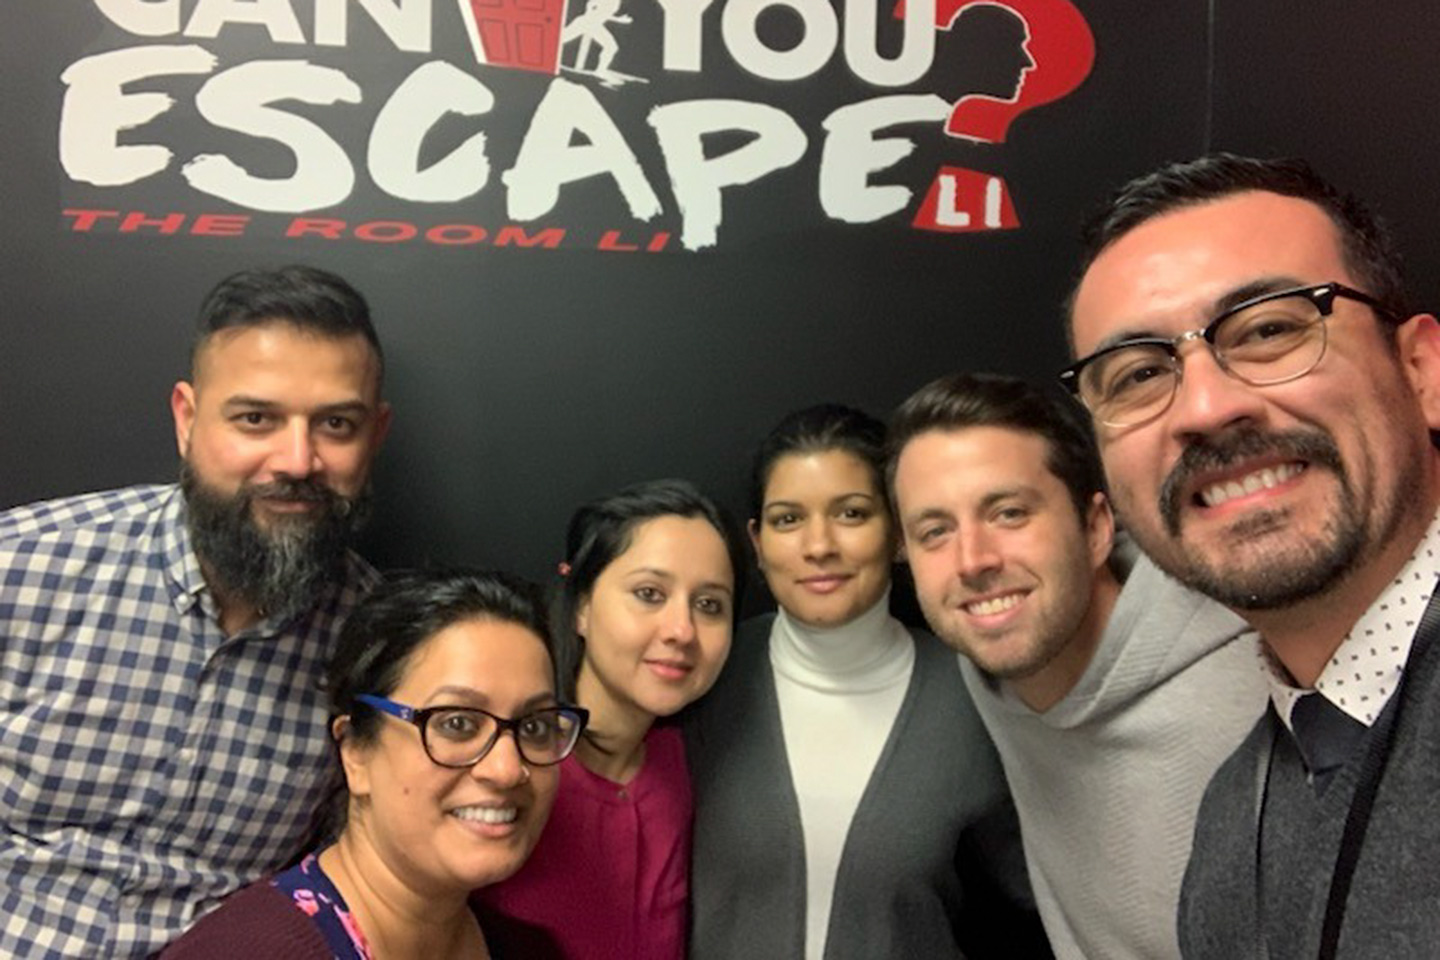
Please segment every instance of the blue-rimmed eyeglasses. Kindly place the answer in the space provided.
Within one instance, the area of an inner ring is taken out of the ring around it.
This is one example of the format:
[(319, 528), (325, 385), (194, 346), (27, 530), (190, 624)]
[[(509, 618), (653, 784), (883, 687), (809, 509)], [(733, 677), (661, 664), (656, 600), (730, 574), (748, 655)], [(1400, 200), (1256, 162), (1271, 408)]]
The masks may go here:
[(381, 697), (367, 694), (356, 696), (357, 700), (385, 713), (415, 725), (419, 729), (424, 749), (434, 763), (447, 768), (467, 768), (477, 764), (489, 753), (504, 731), (511, 731), (521, 758), (528, 764), (542, 766), (557, 764), (570, 754), (588, 721), (589, 713), (584, 708), (562, 705), (536, 710), (516, 718), (505, 718), (475, 707), (439, 706), (418, 709)]
[(1228, 375), (1255, 387), (1282, 383), (1304, 377), (1322, 361), (1327, 345), (1327, 323), (1336, 298), (1352, 299), (1370, 306), (1381, 318), (1397, 324), (1401, 320), (1372, 296), (1335, 282), (1270, 292), (1241, 302), (1219, 314), (1205, 327), (1187, 331), (1173, 338), (1137, 337), (1108, 346), (1082, 359), (1059, 373), (1059, 378), (1100, 423), (1113, 427), (1136, 426), (1161, 415), (1171, 404), (1181, 383), (1182, 367), (1179, 349), (1187, 340), (1204, 340), (1218, 364)]

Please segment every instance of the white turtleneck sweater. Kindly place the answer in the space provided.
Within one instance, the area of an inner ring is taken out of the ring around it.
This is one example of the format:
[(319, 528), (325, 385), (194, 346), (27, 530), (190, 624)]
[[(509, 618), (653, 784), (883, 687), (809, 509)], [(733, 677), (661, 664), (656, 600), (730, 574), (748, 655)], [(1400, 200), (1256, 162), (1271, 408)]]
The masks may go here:
[(808, 627), (778, 610), (770, 636), (770, 656), (774, 674), (785, 746), (803, 828), (807, 883), (806, 960), (820, 960), (824, 952), (837, 872), (848, 829), (902, 704), (915, 662), (914, 641), (904, 626), (888, 614), (888, 592), (875, 606), (843, 626), (826, 629)]

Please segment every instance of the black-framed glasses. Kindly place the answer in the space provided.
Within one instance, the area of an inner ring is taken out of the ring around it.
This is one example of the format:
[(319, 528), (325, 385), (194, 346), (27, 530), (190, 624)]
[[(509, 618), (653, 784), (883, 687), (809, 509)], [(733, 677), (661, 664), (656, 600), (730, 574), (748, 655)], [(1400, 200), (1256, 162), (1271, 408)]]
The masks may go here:
[(1272, 292), (1243, 301), (1222, 312), (1203, 328), (1192, 329), (1172, 338), (1137, 337), (1100, 349), (1060, 372), (1059, 378), (1100, 423), (1113, 427), (1137, 426), (1165, 413), (1178, 391), (1184, 369), (1178, 348), (1185, 342), (1203, 339), (1220, 368), (1234, 378), (1257, 387), (1293, 381), (1316, 369), (1327, 347), (1327, 320), (1338, 297), (1365, 303), (1387, 322), (1399, 323), (1401, 319), (1371, 295), (1334, 282)]
[(490, 752), (502, 733), (508, 730), (512, 733), (521, 758), (530, 765), (546, 766), (558, 763), (571, 753), (590, 717), (587, 709), (564, 704), (535, 710), (516, 718), (505, 718), (479, 708), (444, 705), (418, 709), (378, 696), (365, 694), (355, 697), (358, 701), (414, 725), (419, 729), (424, 750), (435, 764), (449, 768), (467, 768), (476, 765)]

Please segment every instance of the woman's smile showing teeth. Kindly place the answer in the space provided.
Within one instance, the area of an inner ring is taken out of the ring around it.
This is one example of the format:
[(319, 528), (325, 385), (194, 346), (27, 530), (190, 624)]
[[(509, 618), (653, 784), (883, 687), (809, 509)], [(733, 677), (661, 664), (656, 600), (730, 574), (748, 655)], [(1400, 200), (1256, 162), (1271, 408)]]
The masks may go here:
[(491, 806), (477, 805), (458, 808), (451, 811), (452, 815), (462, 820), (491, 824), (507, 824), (513, 822), (518, 815), (518, 809), (513, 806)]
[(449, 815), (459, 821), (463, 828), (475, 836), (490, 840), (498, 840), (511, 837), (521, 828), (518, 806), (512, 805), (479, 804), (455, 808), (449, 811)]

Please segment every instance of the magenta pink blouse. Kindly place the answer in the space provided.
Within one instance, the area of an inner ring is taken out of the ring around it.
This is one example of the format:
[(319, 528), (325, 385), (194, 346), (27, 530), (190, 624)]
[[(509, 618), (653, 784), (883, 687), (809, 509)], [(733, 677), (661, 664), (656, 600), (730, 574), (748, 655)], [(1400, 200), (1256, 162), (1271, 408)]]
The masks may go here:
[(548, 824), (530, 859), (516, 876), (476, 893), (486, 913), (502, 915), (484, 929), (496, 956), (558, 956), (599, 960), (681, 960), (685, 955), (692, 799), (680, 730), (656, 726), (647, 734), (645, 764), (630, 784), (620, 785), (590, 772), (573, 755), (562, 762), (559, 792)]

